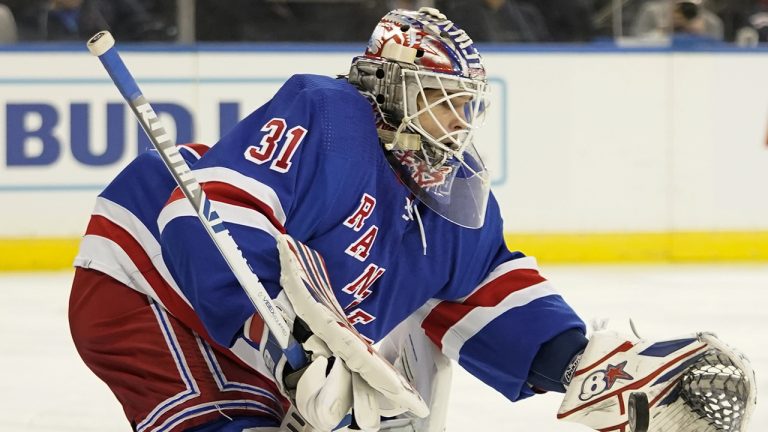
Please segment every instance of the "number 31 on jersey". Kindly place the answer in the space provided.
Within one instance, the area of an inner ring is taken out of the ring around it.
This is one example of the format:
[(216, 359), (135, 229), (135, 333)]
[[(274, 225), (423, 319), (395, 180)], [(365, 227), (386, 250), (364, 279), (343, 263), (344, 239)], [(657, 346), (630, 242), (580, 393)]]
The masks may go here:
[[(285, 120), (281, 118), (273, 118), (266, 123), (260, 130), (265, 133), (258, 145), (252, 145), (247, 148), (244, 154), (245, 158), (252, 162), (260, 165), (265, 163), (271, 161), (270, 169), (274, 170), (281, 173), (286, 173), (290, 168), (292, 163), (291, 159), (300, 145), (308, 130), (300, 126), (295, 126), (286, 131), (287, 125)], [(273, 158), (279, 144), (285, 135), (286, 139), (282, 143), (282, 147), (276, 159)]]

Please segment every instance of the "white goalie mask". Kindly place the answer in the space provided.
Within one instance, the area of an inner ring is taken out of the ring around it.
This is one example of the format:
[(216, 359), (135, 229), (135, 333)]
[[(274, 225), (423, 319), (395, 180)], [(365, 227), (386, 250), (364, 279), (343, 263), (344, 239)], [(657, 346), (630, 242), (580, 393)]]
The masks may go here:
[(354, 58), (348, 79), (373, 101), (380, 114), (379, 135), (384, 144), (390, 163), (401, 179), (420, 201), (445, 218), (463, 227), (478, 228), (483, 225), (490, 186), (488, 172), (473, 144), (474, 135), (483, 122), (488, 95), (485, 71), (481, 59), (468, 35), (435, 9), (423, 8), (418, 11), (395, 10), (386, 15), (378, 24), (370, 40), (365, 55)]

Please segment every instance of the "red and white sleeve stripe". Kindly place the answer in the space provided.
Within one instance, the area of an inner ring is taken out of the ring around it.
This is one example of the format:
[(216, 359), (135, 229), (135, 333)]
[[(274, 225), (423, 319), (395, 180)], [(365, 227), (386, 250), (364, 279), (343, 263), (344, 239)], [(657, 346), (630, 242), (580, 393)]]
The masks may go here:
[(185, 144), (180, 144), (176, 146), (181, 149), (185, 149), (191, 153), (195, 158), (199, 160), (210, 148), (210, 147), (204, 144), (194, 143), (189, 143)]
[(461, 349), (465, 343), (479, 332), (487, 325), (506, 312), (525, 305), (537, 299), (552, 295), (558, 294), (547, 280), (539, 274), (535, 259), (530, 256), (506, 262), (497, 267), (468, 295), (454, 301), (431, 300), (419, 310), (419, 315), (424, 316), (421, 326), (429, 338), (450, 358), (458, 360)]
[(76, 266), (100, 271), (116, 279), (131, 288), (150, 296), (199, 333), (207, 337), (207, 333), (194, 312), (189, 301), (173, 279), (163, 259), (159, 244), (141, 221), (125, 208), (103, 197), (99, 197), (74, 264)]
[[(256, 228), (266, 232), (275, 237), (280, 233), (285, 233), (284, 225), (286, 218), (282, 205), (275, 192), (272, 188), (254, 179), (227, 168), (206, 168), (199, 170), (195, 170), (194, 175), (202, 185), (208, 199), (216, 202), (215, 209), (223, 220), (245, 226)], [(180, 189), (176, 188), (167, 202), (158, 219), (159, 230), (162, 232), (167, 224), (177, 217), (188, 216), (198, 217), (192, 207), (183, 195)]]

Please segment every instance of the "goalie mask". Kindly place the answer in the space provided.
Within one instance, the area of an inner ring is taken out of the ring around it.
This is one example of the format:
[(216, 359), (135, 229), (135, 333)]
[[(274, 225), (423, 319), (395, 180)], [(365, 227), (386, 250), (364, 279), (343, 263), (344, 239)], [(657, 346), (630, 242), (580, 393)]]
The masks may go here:
[(388, 159), (400, 178), (418, 199), (437, 213), (460, 226), (477, 229), (483, 225), (490, 186), (488, 173), (473, 144), (474, 134), (482, 123), (487, 102), (487, 84), (482, 61), (469, 36), (434, 8), (422, 8), (418, 11), (395, 10), (383, 17), (372, 34), (365, 55), (354, 58), (348, 80), (372, 101), (379, 114), (378, 132), (387, 152)]

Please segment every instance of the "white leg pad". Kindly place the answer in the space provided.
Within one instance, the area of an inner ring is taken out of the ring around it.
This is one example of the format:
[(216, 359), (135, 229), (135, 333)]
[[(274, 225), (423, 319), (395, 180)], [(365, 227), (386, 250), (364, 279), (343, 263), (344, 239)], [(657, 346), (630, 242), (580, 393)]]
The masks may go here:
[(381, 431), (398, 432), (443, 432), (446, 428), (447, 411), (452, 378), (452, 363), (426, 336), (420, 326), (418, 320), (412, 318), (405, 321), (398, 326), (381, 342), (380, 353), (396, 367), (412, 384), (422, 397), (430, 409), (430, 415), (425, 418), (418, 418), (406, 415), (382, 422)]

